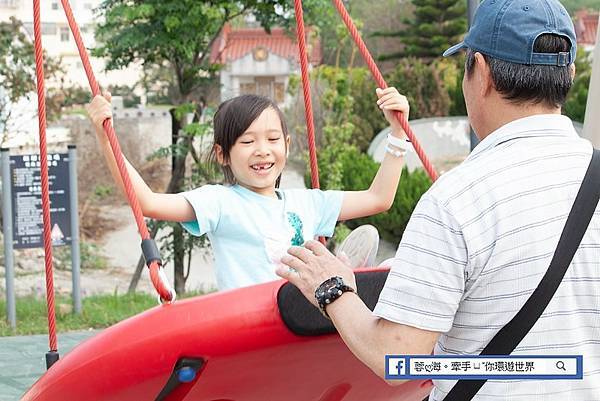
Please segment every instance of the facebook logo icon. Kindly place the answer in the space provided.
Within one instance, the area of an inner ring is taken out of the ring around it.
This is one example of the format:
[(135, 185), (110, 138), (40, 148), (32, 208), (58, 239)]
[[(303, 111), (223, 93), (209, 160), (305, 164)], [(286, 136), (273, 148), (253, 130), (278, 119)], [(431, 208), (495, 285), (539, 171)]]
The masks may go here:
[(397, 357), (386, 357), (386, 378), (398, 378), (406, 375), (406, 369), (407, 363), (405, 358)]

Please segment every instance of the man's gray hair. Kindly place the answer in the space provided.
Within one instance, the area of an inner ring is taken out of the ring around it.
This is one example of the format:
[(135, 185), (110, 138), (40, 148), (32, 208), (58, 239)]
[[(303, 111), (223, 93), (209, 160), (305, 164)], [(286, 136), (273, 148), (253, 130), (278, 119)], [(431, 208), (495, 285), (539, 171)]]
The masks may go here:
[[(524, 104), (529, 103), (546, 105), (550, 107), (562, 107), (573, 82), (570, 66), (527, 65), (508, 62), (482, 54), (489, 65), (493, 82), (496, 90), (506, 99), (516, 104)], [(551, 34), (544, 34), (538, 37), (534, 45), (534, 52), (547, 53), (568, 52), (570, 48), (569, 41), (563, 37)], [(469, 76), (471, 75), (475, 64), (474, 50), (468, 48), (465, 66), (465, 73)]]

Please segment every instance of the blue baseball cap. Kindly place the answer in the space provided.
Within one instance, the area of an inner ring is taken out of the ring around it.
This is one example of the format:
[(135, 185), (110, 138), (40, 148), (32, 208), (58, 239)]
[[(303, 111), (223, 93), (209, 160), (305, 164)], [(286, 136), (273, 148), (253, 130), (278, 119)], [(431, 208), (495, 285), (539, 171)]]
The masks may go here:
[[(565, 66), (569, 65), (575, 61), (576, 53), (576, 35), (572, 20), (560, 2), (556, 0), (484, 0), (477, 9), (473, 20), (473, 24), (462, 42), (451, 47), (443, 53), (443, 56), (449, 56), (464, 48), (468, 48), (491, 57), (514, 63), (530, 65), (542, 65)], [(570, 41), (571, 47), (569, 52), (549, 53), (537, 53), (533, 51), (534, 41), (542, 34), (554, 34), (562, 36)]]

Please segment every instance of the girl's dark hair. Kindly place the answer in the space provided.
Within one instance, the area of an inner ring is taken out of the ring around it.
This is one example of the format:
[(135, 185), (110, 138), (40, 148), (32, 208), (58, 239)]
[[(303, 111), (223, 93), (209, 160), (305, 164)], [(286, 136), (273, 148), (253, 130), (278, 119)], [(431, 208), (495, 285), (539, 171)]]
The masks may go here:
[[(242, 95), (226, 101), (220, 104), (213, 118), (214, 136), (214, 144), (220, 145), (222, 149), (224, 160), (229, 162), (230, 158), (230, 151), (237, 140), (260, 115), (266, 109), (271, 108), (276, 111), (281, 122), (281, 127), (285, 140), (288, 136), (288, 131), (283, 114), (275, 102), (266, 97), (255, 95)], [(229, 184), (235, 184), (236, 180), (229, 166), (223, 165), (222, 168), (224, 176), (225, 182)], [(215, 147), (214, 145), (209, 157), (211, 162), (217, 163)], [(279, 187), (281, 176), (277, 178), (276, 187)], [(284, 141), (287, 147), (287, 141)]]

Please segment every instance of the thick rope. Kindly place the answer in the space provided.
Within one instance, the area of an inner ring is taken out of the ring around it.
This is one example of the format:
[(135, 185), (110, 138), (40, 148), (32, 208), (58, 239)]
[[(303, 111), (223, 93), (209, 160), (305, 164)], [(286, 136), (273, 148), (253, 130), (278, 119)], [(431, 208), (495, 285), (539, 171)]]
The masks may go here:
[(320, 188), (318, 166), (315, 141), (314, 124), (310, 86), (310, 81), (308, 67), (308, 58), (306, 44), (306, 39), (304, 22), (302, 4), (302, 0), (295, 0), (295, 13), (297, 29), (297, 38), (299, 49), (299, 54), (301, 69), (304, 102), (305, 106), (305, 116), (307, 128), (307, 136), (309, 151), (311, 174), (311, 180), (312, 188)]
[(53, 274), (51, 227), (48, 168), (48, 164), (46, 140), (46, 123), (45, 88), (43, 68), (44, 68), (40, 12), (40, 0), (34, 0), (33, 4), (34, 16), (34, 33), (35, 57), (37, 80), (38, 110), (40, 161), (40, 166), (42, 190), (43, 230), (43, 235), (45, 258), (46, 288), (48, 322), (49, 334), (49, 345), (50, 351), (57, 351), (56, 321), (54, 299)]
[[(150, 237), (139, 202), (133, 188), (115, 132), (109, 119), (106, 119), (103, 124), (104, 130), (107, 136), (121, 176), (129, 203), (134, 215), (142, 240), (149, 239)], [(90, 61), (81, 36), (79, 28), (76, 22), (68, 0), (61, 0), (66, 16), (80, 55), (93, 95), (100, 95), (100, 89), (93, 73)], [(173, 301), (176, 293), (170, 287), (163, 273), (161, 273), (162, 267), (156, 262), (152, 262), (149, 267), (151, 280), (161, 299), (165, 301)]]
[[(341, 0), (332, 0), (335, 6), (348, 29), (356, 45), (373, 76), (378, 86), (383, 89), (387, 88), (388, 86), (366, 46), (350, 16)], [(433, 166), (426, 156), (414, 133), (408, 124), (406, 117), (400, 112), (396, 112), (396, 117), (410, 140), (425, 169), (429, 175), (432, 181), (436, 180), (438, 176)]]
[[(316, 189), (320, 188), (319, 177), (319, 173), (316, 148), (314, 128), (314, 121), (312, 109), (312, 104), (310, 82), (308, 67), (309, 63), (306, 42), (306, 38), (303, 13), (302, 4), (302, 0), (295, 0), (295, 16), (297, 28), (297, 38), (299, 49), (299, 57), (300, 61), (303, 90), (304, 103), (305, 107), (305, 117), (307, 129), (307, 140), (309, 149), (309, 153), (311, 173), (311, 186)], [(326, 238), (321, 236), (319, 240), (322, 244), (326, 244)]]

